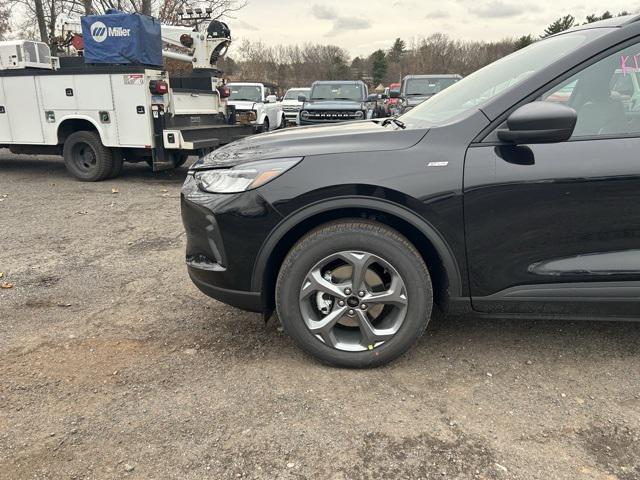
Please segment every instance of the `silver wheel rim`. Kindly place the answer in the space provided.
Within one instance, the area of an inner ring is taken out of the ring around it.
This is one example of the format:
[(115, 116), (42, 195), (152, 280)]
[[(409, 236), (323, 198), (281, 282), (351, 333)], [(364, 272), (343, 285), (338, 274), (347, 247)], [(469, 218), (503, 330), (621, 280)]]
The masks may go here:
[(399, 330), (405, 319), (409, 300), (403, 279), (391, 264), (379, 256), (363, 251), (343, 251), (326, 257), (315, 265), (304, 278), (299, 295), (300, 310), (306, 326), (316, 338), (331, 347), (342, 351), (357, 352), (375, 349), (391, 339)]

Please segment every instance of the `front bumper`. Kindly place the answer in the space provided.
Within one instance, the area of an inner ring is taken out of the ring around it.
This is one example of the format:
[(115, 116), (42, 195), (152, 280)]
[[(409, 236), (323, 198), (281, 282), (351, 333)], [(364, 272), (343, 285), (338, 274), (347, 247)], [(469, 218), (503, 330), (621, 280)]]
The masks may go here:
[(257, 190), (235, 194), (214, 194), (203, 192), (197, 187), (193, 174), (188, 174), (183, 187), (181, 197), (181, 211), (187, 239), (186, 260), (189, 276), (197, 287), (205, 294), (224, 303), (249, 311), (260, 312), (264, 310), (261, 292), (252, 291), (254, 267), (261, 248), (267, 236), (282, 218), (259, 194)]

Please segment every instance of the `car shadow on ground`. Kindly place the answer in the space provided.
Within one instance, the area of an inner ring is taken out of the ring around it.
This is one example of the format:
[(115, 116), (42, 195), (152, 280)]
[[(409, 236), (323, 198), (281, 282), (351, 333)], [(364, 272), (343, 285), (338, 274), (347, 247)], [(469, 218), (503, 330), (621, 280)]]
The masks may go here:
[[(51, 179), (61, 178), (74, 179), (72, 175), (67, 171), (62, 158), (54, 156), (30, 156), (16, 155), (9, 152), (0, 150), (0, 174), (16, 173), (39, 180), (44, 173)], [(143, 162), (139, 163), (125, 163), (121, 175), (116, 178), (104, 181), (116, 181), (122, 183), (134, 183), (140, 181), (147, 183), (180, 184), (184, 181), (189, 166), (192, 162), (191, 158), (186, 165), (177, 169), (158, 172), (153, 172), (150, 166)]]
[[(437, 318), (431, 321), (425, 333), (410, 352), (391, 364), (394, 368), (411, 368), (450, 357), (467, 358), (490, 364), (496, 362), (536, 362), (553, 369), (560, 357), (571, 364), (578, 365), (582, 362), (595, 363), (630, 357), (640, 357), (640, 322), (536, 320), (508, 320), (465, 316)], [(282, 330), (277, 316), (272, 317), (266, 325), (260, 317), (235, 310), (231, 315), (234, 322), (219, 326), (215, 319), (204, 320), (216, 324), (214, 338), (200, 339), (201, 343), (212, 346), (219, 341), (218, 334), (225, 337), (225, 348), (241, 357), (251, 350), (251, 345), (269, 345), (269, 356), (274, 360), (296, 358), (301, 362), (309, 362), (319, 365), (316, 361), (300, 352)], [(250, 361), (251, 353), (245, 360)]]

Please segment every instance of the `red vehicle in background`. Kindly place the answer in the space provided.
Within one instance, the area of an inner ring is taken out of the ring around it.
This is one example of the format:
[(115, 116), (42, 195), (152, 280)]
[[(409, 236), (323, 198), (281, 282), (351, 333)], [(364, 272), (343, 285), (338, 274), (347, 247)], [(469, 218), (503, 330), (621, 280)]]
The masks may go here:
[[(399, 100), (399, 95), (401, 88), (401, 83), (392, 83), (385, 89), (385, 93), (388, 97), (385, 102), (385, 109), (388, 116), (392, 116), (398, 113), (397, 111), (397, 107)], [(397, 98), (392, 98), (391, 92), (397, 92), (398, 94)]]

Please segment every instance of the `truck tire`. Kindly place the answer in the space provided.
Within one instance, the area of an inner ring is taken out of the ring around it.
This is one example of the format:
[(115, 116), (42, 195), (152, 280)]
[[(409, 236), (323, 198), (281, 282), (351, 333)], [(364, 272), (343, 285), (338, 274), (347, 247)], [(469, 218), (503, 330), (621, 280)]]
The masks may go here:
[(68, 171), (79, 180), (92, 182), (99, 181), (109, 178), (114, 170), (114, 160), (111, 150), (103, 145), (99, 136), (96, 132), (88, 131), (80, 131), (72, 133), (66, 140), (63, 149), (64, 162)]

